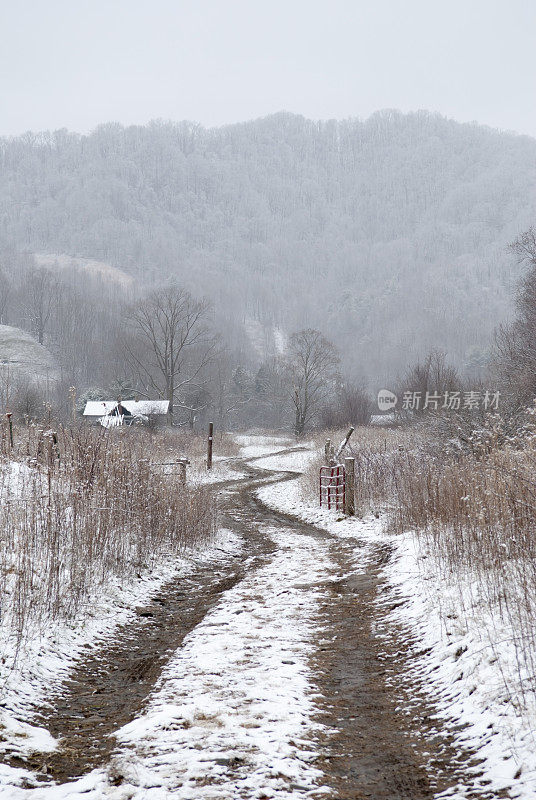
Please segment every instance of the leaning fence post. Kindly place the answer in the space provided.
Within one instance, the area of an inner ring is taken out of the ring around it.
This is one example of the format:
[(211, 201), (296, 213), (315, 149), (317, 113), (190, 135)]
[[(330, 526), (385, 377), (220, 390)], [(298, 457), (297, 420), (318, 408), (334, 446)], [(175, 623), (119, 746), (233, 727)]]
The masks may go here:
[(213, 423), (209, 422), (208, 442), (207, 451), (207, 470), (210, 470), (212, 467), (213, 442)]
[(344, 512), (347, 515), (351, 516), (355, 515), (355, 458), (351, 457), (344, 458), (345, 474), (345, 479)]

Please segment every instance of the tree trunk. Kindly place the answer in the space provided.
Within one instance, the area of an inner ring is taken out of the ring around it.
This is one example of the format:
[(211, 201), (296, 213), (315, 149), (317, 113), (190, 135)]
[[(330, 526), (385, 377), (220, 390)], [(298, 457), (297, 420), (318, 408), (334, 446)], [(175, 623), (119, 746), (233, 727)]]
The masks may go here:
[(173, 425), (174, 415), (174, 387), (168, 385), (167, 396), (169, 403), (168, 413), (169, 421), (170, 425)]

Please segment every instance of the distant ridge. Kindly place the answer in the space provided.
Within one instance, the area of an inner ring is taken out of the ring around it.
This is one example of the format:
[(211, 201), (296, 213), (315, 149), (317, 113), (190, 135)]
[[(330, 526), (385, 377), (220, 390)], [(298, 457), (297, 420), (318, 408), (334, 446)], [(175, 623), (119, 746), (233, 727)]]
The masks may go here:
[(342, 348), (346, 370), (381, 380), (432, 347), (442, 347), (460, 367), (470, 370), (483, 363), (494, 327), (510, 315), (512, 288), (520, 270), (506, 250), (509, 242), (536, 220), (536, 140), (472, 124), (461, 124), (435, 114), (382, 111), (365, 120), (315, 122), (284, 112), (258, 120), (210, 129), (191, 123), (153, 122), (146, 126), (101, 125), (88, 137), (61, 131), (0, 140), (0, 246), (40, 253), (71, 253), (119, 268), (140, 282), (153, 283), (174, 275), (196, 293), (214, 298), (222, 323), (235, 328), (249, 318), (286, 332), (308, 324), (320, 328)]

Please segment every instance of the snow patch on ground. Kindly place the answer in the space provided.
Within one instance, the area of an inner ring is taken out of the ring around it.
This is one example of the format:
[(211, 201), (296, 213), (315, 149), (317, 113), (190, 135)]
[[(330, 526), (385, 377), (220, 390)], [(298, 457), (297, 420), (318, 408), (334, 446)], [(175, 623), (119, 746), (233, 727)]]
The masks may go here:
[(269, 454), (259, 459), (255, 462), (257, 466), (266, 469), (276, 471), (284, 470), (300, 472), (306, 469), (310, 462), (316, 455), (309, 450), (311, 443), (306, 442), (299, 445), (293, 443), (292, 447), (303, 447), (308, 449), (302, 451), (298, 450), (297, 451), (274, 456)]
[(197, 467), (188, 468), (188, 483), (195, 486), (206, 485), (213, 484), (230, 480), (237, 480), (244, 476), (244, 473), (232, 466), (235, 459), (231, 457), (227, 459), (214, 459), (212, 470), (206, 470), (206, 466), (195, 468)]
[(35, 264), (39, 267), (44, 267), (50, 269), (64, 270), (68, 271), (77, 270), (83, 270), (93, 275), (107, 279), (112, 282), (117, 283), (125, 287), (133, 284), (133, 278), (122, 270), (108, 263), (86, 258), (63, 254), (34, 253)]
[[(301, 520), (341, 537), (347, 537), (376, 540), (387, 540), (391, 537), (384, 535), (381, 519), (370, 515), (362, 519), (350, 518), (346, 517), (340, 512), (317, 507), (303, 500), (303, 490), (298, 479), (260, 488), (257, 492), (258, 497), (269, 507), (275, 510), (280, 510)], [(316, 456), (307, 452), (291, 454), (292, 458), (286, 457), (286, 469), (300, 469), (300, 462), (302, 466)], [(266, 459), (258, 462), (259, 466), (264, 466)]]
[(295, 442), (291, 437), (277, 436), (267, 436), (251, 434), (237, 435), (235, 438), (236, 443), (240, 446), (240, 457), (248, 459), (268, 455), (283, 449), (294, 446)]
[(278, 327), (274, 327), (273, 331), (274, 343), (276, 352), (279, 356), (283, 356), (287, 353), (288, 347), (288, 338), (286, 334), (282, 328)]

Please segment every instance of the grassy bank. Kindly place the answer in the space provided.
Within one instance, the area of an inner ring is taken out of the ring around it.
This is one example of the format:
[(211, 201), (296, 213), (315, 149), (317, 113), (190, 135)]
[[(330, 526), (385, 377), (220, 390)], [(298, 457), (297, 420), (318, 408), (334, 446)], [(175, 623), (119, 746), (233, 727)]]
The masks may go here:
[[(437, 437), (424, 427), (405, 429), (357, 429), (352, 441), (352, 453), (356, 460), (356, 507), (359, 515), (370, 513), (381, 514), (389, 531), (398, 535), (414, 530), (437, 564), (437, 580), (446, 575), (460, 585), (460, 608), (473, 611), (478, 607), (510, 629), (518, 661), (519, 674), (525, 676), (514, 693), (521, 703), (524, 692), (533, 693), (536, 687), (536, 437), (530, 428), (513, 438), (502, 437), (500, 420), (492, 420), (487, 430), (478, 432), (469, 446), (457, 448)], [(304, 494), (308, 501), (317, 502), (318, 468), (324, 459), (320, 455), (304, 477)], [(342, 438), (340, 431), (330, 435), (335, 442)], [(318, 439), (319, 453), (323, 439)]]
[(41, 426), (32, 425), (16, 429), (12, 449), (5, 429), (0, 460), (0, 588), (2, 603), (2, 625), (11, 628), (20, 641), (28, 631), (50, 620), (73, 617), (92, 594), (113, 579), (130, 580), (143, 570), (155, 567), (159, 562), (210, 542), (215, 530), (215, 514), (213, 498), (209, 488), (183, 486), (179, 470), (161, 467), (189, 450), (184, 434), (177, 436), (124, 429), (106, 430), (88, 427), (46, 429)]

